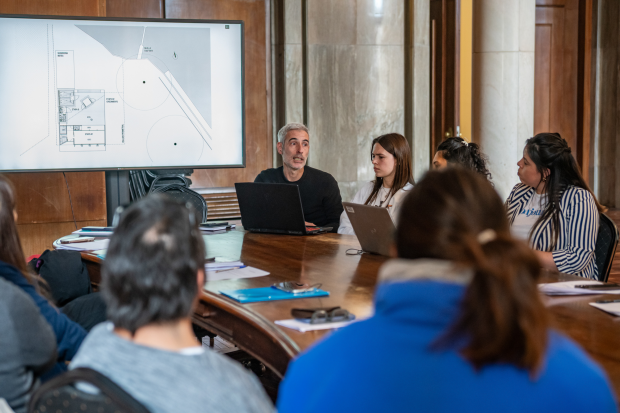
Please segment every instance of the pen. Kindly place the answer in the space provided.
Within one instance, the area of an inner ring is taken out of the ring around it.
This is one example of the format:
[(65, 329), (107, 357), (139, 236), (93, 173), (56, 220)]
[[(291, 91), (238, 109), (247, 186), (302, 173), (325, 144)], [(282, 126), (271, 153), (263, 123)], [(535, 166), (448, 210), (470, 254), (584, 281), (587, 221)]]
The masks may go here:
[(617, 300), (604, 300), (594, 301), (597, 303), (611, 303), (620, 302), (620, 299), (615, 299)]

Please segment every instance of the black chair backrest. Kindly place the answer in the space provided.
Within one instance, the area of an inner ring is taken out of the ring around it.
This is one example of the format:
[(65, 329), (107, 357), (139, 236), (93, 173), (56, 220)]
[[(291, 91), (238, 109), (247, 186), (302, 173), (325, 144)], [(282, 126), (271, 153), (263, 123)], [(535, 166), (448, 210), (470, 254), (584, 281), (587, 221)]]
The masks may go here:
[[(68, 412), (103, 413), (150, 413), (147, 409), (124, 390), (103, 374), (88, 368), (79, 368), (69, 371), (47, 382), (34, 392), (30, 400), (28, 413)], [(79, 390), (73, 385), (78, 382), (87, 383), (97, 388), (100, 393), (92, 394)]]
[(179, 201), (185, 203), (190, 203), (195, 209), (202, 223), (207, 221), (207, 204), (204, 198), (196, 192), (182, 185), (176, 184), (169, 184), (169, 185), (153, 188), (152, 193), (165, 193)]
[(598, 278), (600, 281), (607, 282), (616, 250), (619, 238), (619, 232), (614, 222), (609, 217), (602, 213), (600, 215), (599, 228), (596, 245), (595, 246), (595, 259), (598, 270)]

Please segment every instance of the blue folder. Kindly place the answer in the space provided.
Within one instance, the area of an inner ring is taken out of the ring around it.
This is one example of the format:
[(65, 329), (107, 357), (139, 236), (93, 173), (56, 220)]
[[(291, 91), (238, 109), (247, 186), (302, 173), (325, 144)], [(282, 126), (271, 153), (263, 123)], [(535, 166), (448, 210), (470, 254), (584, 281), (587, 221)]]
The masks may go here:
[(295, 294), (278, 289), (274, 287), (266, 287), (262, 288), (256, 288), (233, 290), (221, 290), (220, 293), (241, 303), (248, 303), (266, 301), (271, 301), (291, 299), (307, 298), (329, 296), (329, 292), (319, 289), (307, 292)]

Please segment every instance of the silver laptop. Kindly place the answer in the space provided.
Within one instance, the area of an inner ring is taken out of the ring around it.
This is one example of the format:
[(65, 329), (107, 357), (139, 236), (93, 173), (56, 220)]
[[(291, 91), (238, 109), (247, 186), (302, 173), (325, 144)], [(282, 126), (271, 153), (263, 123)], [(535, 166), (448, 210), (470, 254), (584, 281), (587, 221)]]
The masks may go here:
[(395, 230), (395, 226), (387, 209), (382, 207), (370, 206), (347, 202), (343, 202), (344, 209), (351, 223), (363, 251), (365, 252), (389, 256), (390, 246), (392, 243)]

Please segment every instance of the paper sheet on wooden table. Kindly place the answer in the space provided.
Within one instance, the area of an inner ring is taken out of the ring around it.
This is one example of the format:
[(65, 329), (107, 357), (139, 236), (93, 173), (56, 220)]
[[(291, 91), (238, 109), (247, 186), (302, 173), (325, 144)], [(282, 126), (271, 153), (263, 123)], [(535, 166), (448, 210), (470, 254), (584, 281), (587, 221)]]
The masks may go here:
[(85, 242), (64, 244), (58, 242), (54, 244), (57, 250), (58, 249), (81, 251), (98, 250), (107, 249), (109, 243), (109, 239), (98, 240), (89, 242)]
[(616, 289), (600, 290), (593, 290), (580, 288), (576, 288), (577, 285), (605, 284), (599, 281), (583, 280), (585, 281), (575, 281), (540, 284), (538, 285), (539, 291), (547, 295), (586, 295), (609, 294), (620, 294), (620, 288)]
[(614, 303), (598, 303), (592, 302), (594, 303), (588, 303), (592, 306), (596, 308), (616, 316), (620, 316), (620, 302)]
[(212, 271), (210, 270), (206, 272), (206, 280), (209, 281), (225, 280), (234, 279), (251, 278), (263, 276), (270, 274), (268, 272), (252, 267), (247, 266), (243, 268), (224, 270)]
[(291, 329), (303, 332), (321, 330), (342, 328), (358, 320), (345, 321), (326, 323), (311, 324), (308, 322), (301, 321), (296, 319), (288, 319), (286, 320), (279, 320), (275, 321), (275, 324)]

